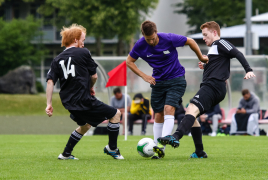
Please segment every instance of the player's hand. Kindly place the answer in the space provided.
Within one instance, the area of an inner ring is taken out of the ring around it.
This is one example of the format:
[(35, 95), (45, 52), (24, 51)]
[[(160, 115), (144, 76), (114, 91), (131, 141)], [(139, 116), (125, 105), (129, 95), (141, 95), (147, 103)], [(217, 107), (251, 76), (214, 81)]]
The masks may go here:
[(203, 67), (204, 63), (203, 63), (200, 61), (199, 60), (198, 65), (200, 69), (204, 69), (204, 65)]
[(247, 111), (243, 108), (241, 108), (240, 113), (245, 114), (246, 112)]
[(209, 61), (209, 59), (207, 55), (202, 55), (202, 56), (199, 60), (202, 62), (207, 64)]
[(244, 78), (245, 79), (249, 79), (255, 77), (256, 77), (254, 73), (252, 71), (247, 73), (246, 74)]
[(155, 80), (156, 79), (151, 76), (145, 75), (146, 76), (142, 77), (144, 81), (145, 81), (153, 85), (157, 84), (156, 83)]
[(50, 117), (53, 115), (53, 109), (52, 105), (47, 105), (46, 109), (45, 110), (47, 115)]
[(96, 92), (95, 94), (95, 91), (93, 86), (90, 90), (90, 94), (93, 96), (95, 96)]

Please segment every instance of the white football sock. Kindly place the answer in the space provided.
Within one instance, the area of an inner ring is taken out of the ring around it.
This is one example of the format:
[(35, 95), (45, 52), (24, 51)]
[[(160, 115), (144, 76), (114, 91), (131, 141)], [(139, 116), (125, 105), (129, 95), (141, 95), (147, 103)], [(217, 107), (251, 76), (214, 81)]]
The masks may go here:
[(158, 142), (157, 140), (160, 136), (161, 138), (163, 128), (163, 124), (165, 123), (157, 123), (155, 121), (153, 127), (154, 141), (157, 146)]
[(162, 134), (162, 137), (169, 135), (171, 135), (174, 125), (174, 116), (170, 115), (165, 115), (164, 118), (164, 122)]

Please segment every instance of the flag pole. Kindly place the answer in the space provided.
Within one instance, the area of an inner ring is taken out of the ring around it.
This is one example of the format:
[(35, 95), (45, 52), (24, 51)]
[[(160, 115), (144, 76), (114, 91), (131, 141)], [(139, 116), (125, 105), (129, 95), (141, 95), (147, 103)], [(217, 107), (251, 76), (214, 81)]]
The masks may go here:
[(128, 131), (127, 130), (127, 126), (128, 128), (127, 123), (128, 122), (127, 115), (127, 84), (125, 87), (125, 140), (127, 140)]

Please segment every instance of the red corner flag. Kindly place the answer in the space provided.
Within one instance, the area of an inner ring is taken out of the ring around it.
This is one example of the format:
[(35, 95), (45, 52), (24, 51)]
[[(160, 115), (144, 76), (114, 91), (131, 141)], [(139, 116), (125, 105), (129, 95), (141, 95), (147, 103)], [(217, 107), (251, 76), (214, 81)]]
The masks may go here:
[(110, 77), (106, 85), (106, 87), (113, 86), (126, 86), (127, 84), (126, 78), (127, 80), (126, 74), (127, 70), (126, 65), (126, 61), (125, 61), (119, 65), (115, 68), (109, 72), (108, 73), (109, 77)]

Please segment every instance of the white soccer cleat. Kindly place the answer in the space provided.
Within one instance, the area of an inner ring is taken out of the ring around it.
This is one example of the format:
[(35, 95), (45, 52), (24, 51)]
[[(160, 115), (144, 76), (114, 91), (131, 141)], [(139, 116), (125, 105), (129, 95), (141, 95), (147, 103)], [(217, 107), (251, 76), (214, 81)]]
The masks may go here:
[(114, 150), (112, 150), (108, 147), (110, 146), (108, 145), (107, 146), (106, 145), (104, 149), (104, 153), (106, 153), (106, 154), (111, 156), (115, 159), (124, 159), (124, 158), (120, 153), (119, 149), (118, 148)]
[(79, 160), (79, 159), (75, 157), (72, 155), (71, 155), (67, 157), (66, 157), (61, 154), (58, 156), (59, 161), (60, 160), (69, 160), (67, 159)]
[(214, 137), (218, 135), (217, 134), (216, 132), (212, 132), (210, 136)]

